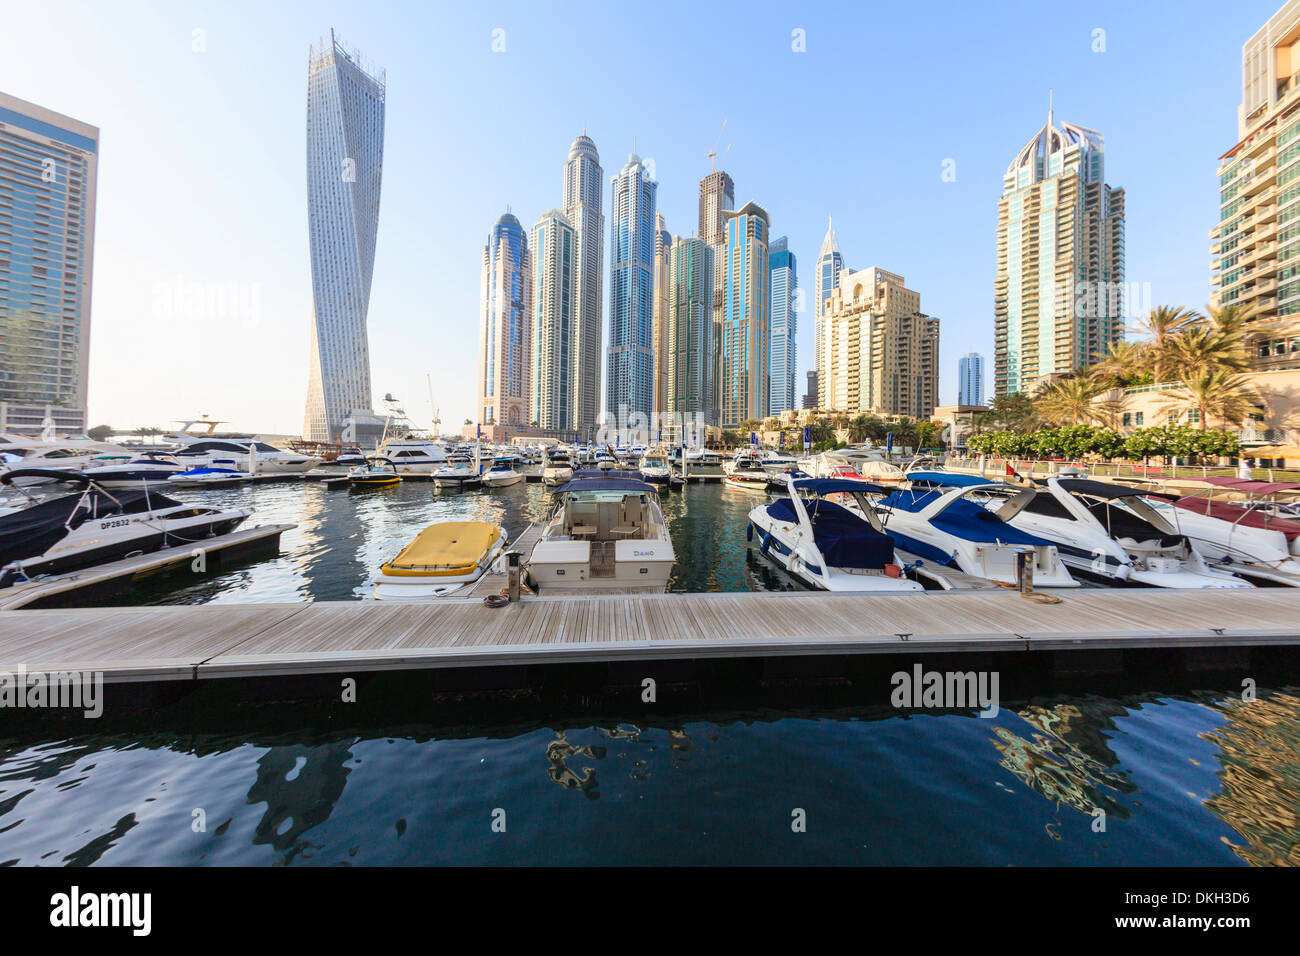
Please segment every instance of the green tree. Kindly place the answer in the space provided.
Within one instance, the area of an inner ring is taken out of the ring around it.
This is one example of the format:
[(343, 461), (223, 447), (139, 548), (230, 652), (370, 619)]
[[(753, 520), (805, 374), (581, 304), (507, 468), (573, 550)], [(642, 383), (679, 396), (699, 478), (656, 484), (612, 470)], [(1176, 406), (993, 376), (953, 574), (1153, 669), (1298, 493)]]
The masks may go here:
[(106, 442), (113, 436), (113, 428), (109, 425), (97, 425), (87, 430), (87, 436), (91, 439), (98, 442)]

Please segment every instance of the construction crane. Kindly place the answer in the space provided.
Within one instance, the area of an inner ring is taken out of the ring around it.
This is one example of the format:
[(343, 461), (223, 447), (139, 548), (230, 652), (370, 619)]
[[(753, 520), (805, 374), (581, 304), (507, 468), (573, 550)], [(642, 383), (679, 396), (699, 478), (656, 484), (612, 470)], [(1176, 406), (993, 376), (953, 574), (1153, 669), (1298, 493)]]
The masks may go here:
[[(714, 160), (717, 155), (717, 150), (720, 145), (722, 136), (726, 126), (727, 120), (724, 118), (717, 140), (713, 149), (707, 154), (710, 159), (711, 167), (711, 172), (716, 170)], [(731, 147), (732, 144), (728, 144), (727, 149), (723, 155), (724, 160)]]

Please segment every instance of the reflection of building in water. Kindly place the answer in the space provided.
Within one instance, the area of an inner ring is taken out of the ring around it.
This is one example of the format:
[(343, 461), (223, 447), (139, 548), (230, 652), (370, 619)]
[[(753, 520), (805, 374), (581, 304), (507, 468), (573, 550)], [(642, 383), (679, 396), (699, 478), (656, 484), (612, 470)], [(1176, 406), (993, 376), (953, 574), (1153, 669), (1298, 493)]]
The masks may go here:
[(547, 747), (546, 756), (551, 765), (547, 772), (551, 779), (566, 789), (574, 789), (582, 791), (587, 798), (593, 800), (598, 799), (599, 793), (595, 791), (598, 785), (594, 767), (581, 767), (581, 774), (570, 768), (567, 763), (569, 758), (577, 756), (588, 757), (602, 761), (607, 753), (604, 747), (587, 745), (575, 746), (567, 742), (566, 731), (558, 731), (556, 740), (550, 742)]
[(994, 744), (1002, 755), (1001, 763), (1028, 787), (1058, 805), (1063, 803), (1086, 815), (1100, 807), (1107, 815), (1126, 819), (1130, 811), (1116, 800), (1112, 792), (1131, 793), (1137, 789), (1124, 775), (1109, 772), (1107, 768), (1118, 763), (1101, 731), (1105, 729), (1114, 730), (1113, 718), (1127, 713), (1127, 709), (1116, 702), (1089, 700), (1080, 707), (1071, 703), (1048, 708), (1032, 705), (1019, 712), (1019, 716), (1038, 731), (1030, 742), (1004, 728), (993, 729), (999, 741)]
[(293, 847), (290, 858), (303, 848), (294, 846), (302, 834), (327, 820), (344, 789), (350, 769), (346, 766), (354, 739), (347, 740), (309, 746), (272, 746), (258, 761), (257, 777), (248, 792), (247, 802), (250, 806), (265, 801), (267, 807), (255, 830), (253, 844), (268, 844), (279, 852)]
[(1221, 728), (1200, 735), (1219, 747), (1221, 793), (1206, 800), (1205, 805), (1246, 840), (1246, 846), (1229, 843), (1235, 853), (1252, 865), (1300, 865), (1300, 697), (1280, 693), (1248, 703), (1233, 702), (1221, 708), (1228, 722)]

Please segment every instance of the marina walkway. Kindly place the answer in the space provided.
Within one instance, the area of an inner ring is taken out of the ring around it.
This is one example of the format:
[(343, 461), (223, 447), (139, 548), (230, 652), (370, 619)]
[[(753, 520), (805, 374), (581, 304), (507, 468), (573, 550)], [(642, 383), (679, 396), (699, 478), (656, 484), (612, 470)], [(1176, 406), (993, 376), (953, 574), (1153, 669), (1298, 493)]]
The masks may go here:
[(1173, 648), (1300, 644), (1300, 593), (1294, 590), (1159, 591), (1134, 589), (1064, 591), (1060, 605), (1040, 605), (1010, 591), (933, 592), (888, 596), (836, 595), (809, 592), (533, 597), (495, 610), (474, 599), (415, 605), (367, 601), (262, 605), (221, 605), (0, 611), (0, 671), (101, 671), (106, 681), (127, 682), (415, 669), (696, 658), (732, 658), (798, 655)]

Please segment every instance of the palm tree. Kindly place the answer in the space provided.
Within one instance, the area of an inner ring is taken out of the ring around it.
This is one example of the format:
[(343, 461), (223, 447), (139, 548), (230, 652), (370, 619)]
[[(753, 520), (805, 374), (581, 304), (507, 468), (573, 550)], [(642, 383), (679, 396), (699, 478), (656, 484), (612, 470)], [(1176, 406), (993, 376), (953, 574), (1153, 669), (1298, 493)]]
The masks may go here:
[(1226, 369), (1211, 369), (1193, 372), (1183, 380), (1179, 389), (1160, 399), (1162, 405), (1179, 413), (1197, 411), (1199, 419), (1198, 428), (1205, 429), (1211, 417), (1218, 419), (1228, 426), (1238, 425), (1251, 414), (1263, 410), (1262, 398), (1245, 376), (1236, 374)]
[(1104, 357), (1089, 369), (1089, 373), (1096, 377), (1117, 379), (1120, 384), (1127, 384), (1139, 378), (1149, 370), (1150, 362), (1147, 342), (1119, 340), (1110, 343)]
[(1258, 309), (1255, 305), (1233, 304), (1218, 307), (1212, 306), (1207, 307), (1207, 315), (1206, 324), (1219, 331), (1227, 333), (1244, 333), (1248, 325), (1254, 322), (1258, 314)]
[(1173, 339), (1190, 325), (1205, 321), (1199, 312), (1181, 307), (1159, 306), (1152, 309), (1131, 331), (1148, 336), (1149, 367), (1158, 382), (1165, 381), (1164, 377), (1169, 371), (1168, 350)]
[(1206, 323), (1188, 327), (1172, 338), (1165, 349), (1165, 358), (1169, 369), (1181, 380), (1198, 373), (1219, 370), (1242, 371), (1250, 367), (1243, 346), (1243, 332)]
[(1121, 402), (1096, 400), (1110, 388), (1107, 383), (1094, 378), (1081, 376), (1061, 379), (1045, 387), (1037, 396), (1036, 405), (1042, 418), (1053, 425), (1096, 424), (1106, 425), (1112, 423), (1121, 408)]

